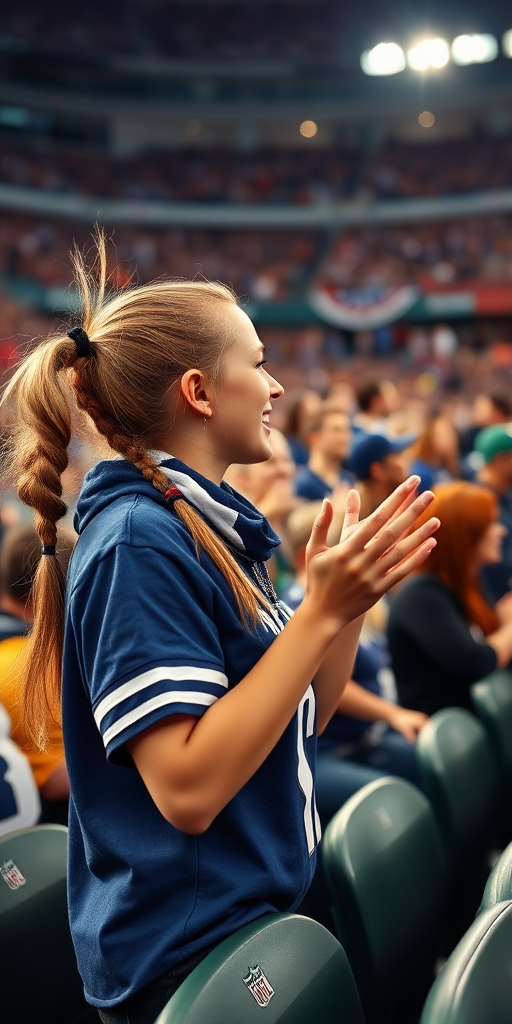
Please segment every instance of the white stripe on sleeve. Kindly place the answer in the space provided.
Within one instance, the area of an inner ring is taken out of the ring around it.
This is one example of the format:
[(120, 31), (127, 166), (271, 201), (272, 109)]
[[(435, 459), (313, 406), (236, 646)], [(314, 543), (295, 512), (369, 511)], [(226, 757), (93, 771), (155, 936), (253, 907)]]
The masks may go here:
[(94, 718), (99, 730), (104, 716), (125, 699), (154, 684), (164, 680), (179, 682), (190, 680), (199, 683), (203, 682), (217, 685), (227, 688), (228, 684), (227, 676), (219, 671), (191, 666), (165, 666), (153, 668), (139, 675), (119, 686), (104, 698), (99, 704), (94, 713)]
[(216, 696), (202, 692), (196, 693), (189, 691), (173, 691), (160, 694), (135, 708), (119, 719), (104, 732), (103, 739), (105, 747), (121, 732), (158, 708), (178, 703), (201, 705), (209, 707), (218, 699)]

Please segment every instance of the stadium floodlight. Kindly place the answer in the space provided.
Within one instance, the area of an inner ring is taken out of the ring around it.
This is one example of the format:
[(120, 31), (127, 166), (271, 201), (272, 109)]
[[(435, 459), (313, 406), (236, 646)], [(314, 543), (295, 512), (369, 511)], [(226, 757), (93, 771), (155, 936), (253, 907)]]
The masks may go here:
[(512, 59), (512, 28), (503, 34), (502, 39), (502, 46), (504, 54), (508, 57)]
[(450, 54), (448, 44), (445, 39), (439, 37), (437, 38), (426, 38), (418, 42), (407, 50), (407, 62), (412, 69), (419, 72), (431, 69), (439, 69), (444, 67), (448, 63)]
[(498, 55), (498, 43), (496, 38), (491, 34), (458, 35), (453, 41), (451, 47), (451, 54), (453, 62), (459, 65), (468, 65), (474, 63), (484, 63), (495, 60)]
[(398, 44), (391, 42), (381, 42), (372, 49), (364, 51), (361, 55), (360, 60), (361, 67), (364, 73), (371, 76), (379, 76), (392, 75), (400, 72), (404, 70), (406, 66), (404, 51)]

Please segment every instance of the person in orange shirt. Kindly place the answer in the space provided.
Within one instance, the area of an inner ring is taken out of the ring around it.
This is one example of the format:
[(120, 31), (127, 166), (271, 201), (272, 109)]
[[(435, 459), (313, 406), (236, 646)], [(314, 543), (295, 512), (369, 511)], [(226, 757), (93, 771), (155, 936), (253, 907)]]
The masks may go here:
[[(0, 701), (11, 719), (11, 737), (28, 758), (41, 799), (42, 810), (41, 821), (67, 823), (67, 807), (69, 787), (61, 728), (56, 725), (52, 730), (50, 747), (46, 752), (36, 749), (25, 725), (23, 707), (19, 699), (19, 673), (20, 659), (32, 619), (32, 605), (28, 598), (41, 552), (41, 543), (32, 525), (24, 524), (7, 528), (0, 549)], [(67, 567), (75, 539), (71, 531), (62, 531), (60, 558), (63, 569)]]

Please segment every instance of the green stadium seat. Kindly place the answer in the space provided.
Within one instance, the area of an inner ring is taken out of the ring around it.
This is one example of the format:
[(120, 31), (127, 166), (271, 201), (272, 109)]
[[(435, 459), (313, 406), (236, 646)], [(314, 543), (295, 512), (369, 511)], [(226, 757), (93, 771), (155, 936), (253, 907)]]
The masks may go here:
[(3, 1024), (33, 1024), (47, 1022), (54, 1024), (74, 1024), (79, 1021), (98, 1021), (97, 1013), (85, 1002), (82, 982), (78, 972), (68, 922), (66, 888), (67, 828), (57, 825), (43, 825), (10, 834), (0, 839), (0, 930), (3, 937), (0, 976), (0, 1016)]
[(262, 1019), (268, 1024), (365, 1024), (355, 983), (344, 951), (334, 936), (319, 924), (307, 918), (289, 914), (272, 914), (246, 925), (217, 946), (185, 980), (159, 1016), (156, 1024), (259, 1024)]
[(406, 1003), (411, 993), (429, 991), (441, 928), (446, 881), (446, 860), (431, 806), (423, 794), (411, 784), (398, 778), (383, 778), (367, 785), (348, 800), (329, 824), (323, 840), (323, 861), (334, 904), (333, 910), (343, 944), (353, 971), (367, 1021), (385, 1021), (399, 1004)]
[(471, 687), (471, 698), (475, 711), (487, 730), (490, 738), (493, 751), (498, 761), (505, 788), (512, 780), (512, 672), (505, 670), (499, 670), (479, 681)]
[(486, 730), (473, 714), (463, 709), (449, 708), (435, 713), (418, 735), (417, 754), (426, 792), (432, 804), (445, 843), (450, 865), (458, 872), (465, 869), (469, 872), (485, 853), (496, 815), (498, 792), (498, 772)]
[(508, 901), (512, 901), (512, 842), (502, 853), (492, 870), (486, 884), (481, 904), (479, 909), (479, 913), (489, 909), (497, 903)]
[(480, 915), (470, 927), (447, 961), (431, 989), (422, 1014), (420, 1024), (509, 1024), (512, 1020), (512, 902), (498, 903)]

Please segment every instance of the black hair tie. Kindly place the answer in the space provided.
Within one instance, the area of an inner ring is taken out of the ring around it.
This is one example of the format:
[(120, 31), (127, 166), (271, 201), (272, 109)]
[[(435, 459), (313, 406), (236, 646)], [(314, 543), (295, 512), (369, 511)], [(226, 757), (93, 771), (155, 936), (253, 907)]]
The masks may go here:
[(42, 555), (49, 555), (54, 556), (56, 553), (56, 546), (54, 545), (43, 544), (42, 547)]
[(68, 336), (74, 340), (77, 348), (78, 357), (87, 357), (91, 355), (91, 348), (90, 341), (86, 332), (80, 327), (76, 327), (68, 332)]

